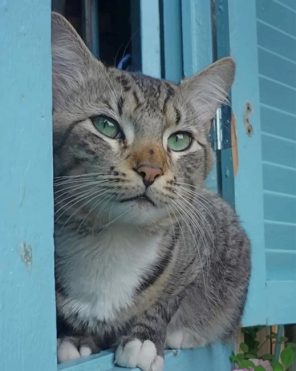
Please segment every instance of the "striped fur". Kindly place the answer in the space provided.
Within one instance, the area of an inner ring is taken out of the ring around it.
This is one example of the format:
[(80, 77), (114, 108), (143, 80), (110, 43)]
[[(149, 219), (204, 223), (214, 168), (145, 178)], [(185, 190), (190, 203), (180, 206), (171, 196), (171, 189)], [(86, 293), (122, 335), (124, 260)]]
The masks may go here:
[[(165, 346), (181, 348), (200, 346), (230, 336), (239, 324), (247, 291), (250, 267), (249, 242), (233, 210), (218, 196), (205, 190), (203, 183), (211, 168), (212, 154), (208, 139), (209, 123), (219, 105), (226, 100), (226, 93), (233, 81), (234, 65), (230, 58), (217, 62), (201, 73), (177, 85), (153, 78), (106, 67), (92, 56), (71, 26), (61, 16), (53, 14), (53, 84), (54, 106), (55, 230), (56, 281), (59, 341), (58, 358), (62, 361), (80, 357), (110, 346), (116, 348), (115, 361), (119, 365), (157, 371), (163, 369), (163, 354)], [(119, 123), (123, 135), (118, 139), (111, 139), (98, 132), (91, 121), (98, 115), (107, 116)], [(178, 131), (191, 132), (193, 139), (191, 146), (183, 152), (174, 152), (167, 147), (168, 137)], [(137, 169), (141, 165), (162, 170), (148, 187)]]

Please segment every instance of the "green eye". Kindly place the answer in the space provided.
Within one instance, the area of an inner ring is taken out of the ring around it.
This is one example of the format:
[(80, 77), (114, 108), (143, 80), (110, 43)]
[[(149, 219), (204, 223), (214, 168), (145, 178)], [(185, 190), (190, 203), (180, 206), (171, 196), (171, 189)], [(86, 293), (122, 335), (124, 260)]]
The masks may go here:
[(192, 135), (188, 132), (177, 132), (173, 134), (168, 138), (168, 148), (173, 151), (178, 152), (184, 151), (185, 150), (189, 148), (192, 142)]
[(114, 120), (106, 116), (100, 115), (102, 116), (98, 116), (91, 118), (91, 119), (96, 129), (102, 134), (110, 138), (115, 139), (123, 139), (124, 135), (118, 123)]

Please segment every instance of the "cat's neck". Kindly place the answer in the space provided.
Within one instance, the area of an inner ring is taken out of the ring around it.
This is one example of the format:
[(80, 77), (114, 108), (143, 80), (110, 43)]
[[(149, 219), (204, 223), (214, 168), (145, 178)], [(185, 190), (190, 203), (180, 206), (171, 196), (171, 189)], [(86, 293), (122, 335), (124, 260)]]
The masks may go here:
[(98, 228), (88, 232), (88, 233), (84, 230), (56, 226), (55, 230), (56, 248), (57, 252), (65, 251), (71, 248), (72, 254), (74, 249), (78, 249), (83, 248), (84, 251), (86, 248), (95, 250), (102, 249), (111, 248), (115, 250), (118, 248), (127, 248), (130, 250), (136, 245), (141, 246), (145, 240), (148, 243), (156, 237), (160, 237), (165, 233), (164, 229), (154, 225), (152, 226), (137, 226), (130, 224), (113, 223), (113, 224)]

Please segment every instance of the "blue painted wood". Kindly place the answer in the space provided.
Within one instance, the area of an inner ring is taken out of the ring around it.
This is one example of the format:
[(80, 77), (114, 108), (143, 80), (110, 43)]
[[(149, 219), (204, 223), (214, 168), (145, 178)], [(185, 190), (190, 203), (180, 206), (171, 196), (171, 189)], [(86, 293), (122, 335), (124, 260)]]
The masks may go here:
[(292, 35), (292, 36), (296, 36), (296, 26), (294, 16), (292, 12), (288, 9), (280, 4), (270, 0), (256, 0), (257, 17), (267, 23), (271, 24), (279, 29)]
[(278, 30), (274, 29), (268, 25), (258, 21), (257, 29), (258, 37), (258, 44), (263, 47), (269, 50), (285, 57), (295, 62), (296, 60), (296, 39), (288, 36)]
[(269, 192), (265, 190), (264, 195), (264, 214), (265, 218), (269, 220), (273, 220), (283, 222), (296, 223), (296, 197), (291, 197), (284, 195)]
[(261, 116), (261, 128), (266, 132), (284, 137), (291, 139), (296, 140), (296, 124), (295, 126), (296, 115), (289, 114), (286, 112), (277, 110), (273, 107), (267, 106), (261, 103), (261, 108), (260, 112)]
[[(266, 323), (284, 323), (295, 322), (295, 301), (291, 300), (296, 292), (296, 147), (296, 75), (295, 52), (288, 49), (296, 46), (296, 12), (288, 7), (284, 6), (282, 1), (269, 1), (261, 0), (257, 3), (257, 30), (259, 49), (259, 74), (261, 112), (264, 204), (266, 267), (266, 296), (267, 302)], [(272, 37), (272, 43), (267, 39)]]
[(281, 168), (270, 164), (263, 164), (263, 181), (264, 189), (266, 190), (283, 193), (296, 196), (296, 169), (294, 170)]
[(213, 61), (212, 50), (212, 40), (211, 17), (211, 6), (209, 1), (205, 0), (200, 1), (194, 0), (181, 0), (182, 20), (183, 53), (183, 67), (185, 76), (190, 76), (205, 67)]
[(289, 62), (280, 57), (276, 56), (269, 52), (265, 50), (259, 49), (258, 51), (259, 63), (259, 71), (262, 76), (268, 77), (274, 80), (292, 87), (295, 88), (296, 86), (295, 78), (296, 74), (296, 63)]
[(267, 299), (266, 312), (266, 324), (278, 324), (295, 323), (296, 303), (295, 299), (296, 291), (296, 285), (295, 281), (285, 281), (282, 280), (278, 281), (266, 281), (266, 295)]
[(267, 251), (266, 256), (267, 276), (267, 280), (280, 281), (288, 280), (292, 281), (296, 281), (296, 251), (286, 251), (280, 250), (278, 251)]
[(162, 75), (165, 79), (178, 83), (183, 76), (182, 46), (182, 30), (181, 11), (180, 0), (163, 0), (162, 5), (162, 35), (161, 39), (162, 41), (163, 55), (162, 66), (163, 70)]
[(263, 133), (262, 136), (262, 143), (263, 153), (262, 157), (264, 161), (267, 161), (276, 164), (287, 166), (294, 169), (296, 168), (296, 149), (295, 142), (281, 137), (276, 137)]
[(275, 0), (275, 2), (276, 2), (284, 6), (285, 6), (289, 9), (293, 11), (294, 10), (295, 12), (296, 8), (296, 4), (294, 0)]
[(159, 7), (159, 0), (152, 0), (148, 1), (142, 0), (140, 2), (141, 35), (141, 46), (142, 68), (142, 73), (155, 77), (161, 77), (161, 61), (160, 38), (160, 30)]
[(271, 221), (265, 220), (265, 238), (266, 248), (272, 250), (272, 249), (277, 250), (282, 249), (287, 250), (296, 251), (296, 224), (290, 223)]
[[(181, 2), (182, 32), (183, 72), (185, 77), (191, 76), (204, 68), (213, 62), (213, 46), (212, 39), (211, 16), (212, 18), (211, 9), (211, 5), (209, 1), (183, 0)], [(216, 164), (214, 164), (213, 168), (209, 175), (208, 175), (206, 183), (208, 188), (217, 191), (217, 171)], [(173, 41), (171, 38), (171, 44)]]
[(261, 102), (267, 105), (269, 105), (280, 109), (294, 115), (296, 114), (296, 90), (289, 87), (284, 86), (273, 81), (269, 80), (266, 78), (261, 77), (259, 81), (260, 83), (260, 94)]
[[(279, 11), (280, 1), (252, 1), (238, 4), (235, 0), (229, 0), (230, 16), (230, 37), (231, 49), (237, 63), (237, 77), (233, 89), (232, 101), (237, 120), (240, 168), (235, 180), (236, 196), (236, 207), (249, 234), (253, 245), (253, 268), (251, 284), (244, 320), (245, 324), (251, 325), (295, 322), (295, 300), (291, 300), (296, 292), (296, 255), (295, 251), (296, 223), (295, 173), (296, 165), (295, 117), (296, 98), (294, 86), (296, 86), (296, 77), (294, 73), (295, 49), (295, 37), (288, 34), (294, 32), (290, 27), (293, 19), (296, 26), (296, 13), (290, 11), (287, 21), (291, 23), (284, 26), (284, 20), (279, 20), (279, 14), (290, 10), (286, 7)], [(244, 108), (247, 101), (251, 104), (252, 112), (249, 118), (254, 130), (251, 137), (247, 137), (244, 126)], [(261, 7), (268, 7), (264, 13)], [(249, 45), (246, 49), (243, 45)]]
[(54, 292), (53, 237), (52, 147), (51, 100), (50, 1), (29, 0), (19, 1), (10, 1), (0, 0), (0, 66), (1, 95), (0, 100), (1, 122), (0, 149), (0, 221), (1, 248), (0, 269), (1, 297), (0, 306), (0, 347), (1, 371), (56, 371), (55, 297)]
[(282, 5), (285, 5), (287, 8), (295, 11), (296, 9), (296, 4), (294, 0), (274, 0), (278, 3)]
[[(235, 178), (235, 203), (237, 211), (240, 216), (242, 223), (249, 235), (252, 243), (252, 274), (248, 298), (243, 321), (244, 325), (252, 325), (266, 322), (266, 302), (265, 287), (266, 281), (263, 213), (261, 147), (259, 86), (258, 77), (256, 19), (256, 6), (254, 1), (237, 2), (236, 0), (229, 0), (229, 14), (230, 46), (231, 54), (237, 63), (236, 79), (232, 91), (232, 103), (233, 111), (237, 121), (237, 125), (239, 164), (238, 172)], [(250, 118), (254, 131), (251, 137), (246, 134), (243, 121), (247, 101), (252, 106), (252, 113)]]

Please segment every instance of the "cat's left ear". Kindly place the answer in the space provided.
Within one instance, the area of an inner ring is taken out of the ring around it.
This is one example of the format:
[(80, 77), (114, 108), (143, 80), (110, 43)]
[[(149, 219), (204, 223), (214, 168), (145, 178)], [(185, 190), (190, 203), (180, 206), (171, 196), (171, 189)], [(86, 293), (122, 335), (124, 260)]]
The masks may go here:
[(182, 81), (179, 87), (182, 100), (184, 100), (190, 103), (196, 112), (196, 120), (202, 124), (208, 124), (214, 117), (217, 109), (222, 103), (226, 103), (228, 92), (234, 79), (235, 69), (235, 64), (232, 58), (228, 57), (219, 60), (211, 65), (200, 73)]
[(53, 82), (53, 94), (54, 106), (62, 106), (69, 92), (78, 91), (88, 78), (92, 70), (101, 71), (105, 68), (102, 63), (95, 59), (73, 27), (63, 16), (54, 12), (52, 14), (52, 60)]

